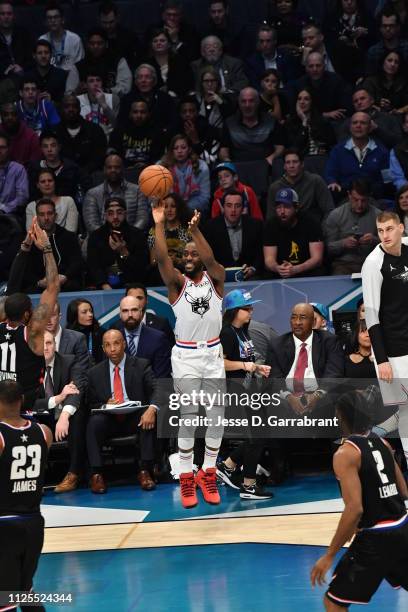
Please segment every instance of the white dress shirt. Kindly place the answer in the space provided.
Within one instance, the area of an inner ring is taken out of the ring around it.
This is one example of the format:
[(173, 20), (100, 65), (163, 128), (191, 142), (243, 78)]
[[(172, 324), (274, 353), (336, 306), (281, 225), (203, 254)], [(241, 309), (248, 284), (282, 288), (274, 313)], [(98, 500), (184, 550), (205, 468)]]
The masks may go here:
[[(71, 417), (77, 411), (77, 407), (68, 404), (62, 407), (62, 404), (57, 404), (55, 398), (57, 396), (51, 396), (48, 401), (48, 410), (54, 410), (55, 421), (59, 418), (61, 411), (68, 413)], [(46, 367), (50, 366), (50, 375), (54, 384), (54, 368), (55, 356), (50, 363), (46, 364)], [(46, 378), (48, 374), (46, 372), (46, 376), (44, 378), (44, 390), (45, 386)]]
[(299, 339), (293, 334), (293, 338), (295, 345), (295, 357), (291, 369), (286, 378), (287, 389), (291, 392), (294, 390), (293, 381), (297, 363), (302, 344), (305, 343), (306, 347), (308, 363), (304, 375), (304, 386), (305, 392), (312, 392), (318, 389), (318, 383), (315, 376), (312, 359), (312, 354), (313, 332), (312, 332), (307, 339), (303, 341)]
[(57, 333), (54, 338), (55, 338), (56, 351), (58, 352), (62, 334), (62, 328), (60, 324)]

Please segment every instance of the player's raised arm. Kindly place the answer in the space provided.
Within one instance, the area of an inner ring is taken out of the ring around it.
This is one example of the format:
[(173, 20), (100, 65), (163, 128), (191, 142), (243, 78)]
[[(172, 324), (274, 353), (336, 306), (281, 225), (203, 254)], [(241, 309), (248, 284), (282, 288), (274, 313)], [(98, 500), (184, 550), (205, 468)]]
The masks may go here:
[(205, 238), (199, 228), (200, 214), (196, 209), (192, 218), (189, 223), (189, 228), (198, 253), (210, 276), (216, 284), (218, 293), (222, 295), (224, 286), (225, 274), (225, 268), (215, 260), (214, 254), (210, 246)]
[(44, 333), (47, 324), (56, 304), (60, 286), (59, 279), (58, 270), (47, 233), (39, 227), (36, 219), (34, 219), (32, 229), (34, 242), (38, 249), (42, 251), (44, 259), (46, 282), (46, 288), (41, 296), (39, 305), (34, 310), (26, 330), (28, 331), (27, 341), (32, 351), (36, 354), (43, 355)]
[(165, 234), (165, 215), (164, 202), (160, 201), (155, 207), (152, 207), (152, 214), (155, 224), (155, 254), (160, 273), (163, 281), (169, 290), (169, 299), (172, 301), (171, 291), (178, 292), (183, 285), (184, 281), (182, 274), (174, 266), (168, 252), (167, 244)]

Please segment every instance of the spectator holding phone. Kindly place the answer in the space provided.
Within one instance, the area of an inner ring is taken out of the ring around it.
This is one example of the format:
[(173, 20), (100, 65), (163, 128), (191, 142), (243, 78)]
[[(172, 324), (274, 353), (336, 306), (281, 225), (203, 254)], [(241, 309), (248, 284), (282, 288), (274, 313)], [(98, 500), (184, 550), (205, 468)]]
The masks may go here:
[(124, 199), (113, 195), (105, 200), (105, 224), (90, 234), (87, 249), (87, 256), (89, 279), (91, 283), (100, 289), (107, 290), (122, 287), (128, 283), (143, 282), (148, 263), (149, 256), (147, 242), (144, 232), (136, 227), (132, 227), (126, 220), (126, 203)]
[(367, 256), (379, 241), (377, 236), (376, 217), (381, 211), (370, 202), (369, 183), (363, 179), (357, 179), (352, 182), (347, 201), (342, 205), (331, 211), (323, 225), (324, 236), (327, 250), (330, 257), (332, 274), (341, 275), (356, 273), (360, 272), (363, 263)]

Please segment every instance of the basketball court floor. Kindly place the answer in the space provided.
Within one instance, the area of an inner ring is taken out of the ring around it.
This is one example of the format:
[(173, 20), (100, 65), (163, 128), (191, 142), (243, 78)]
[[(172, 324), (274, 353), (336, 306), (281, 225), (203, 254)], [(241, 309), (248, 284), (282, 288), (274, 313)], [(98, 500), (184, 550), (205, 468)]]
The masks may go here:
[[(48, 491), (43, 500), (42, 510), (46, 520), (45, 544), (35, 582), (35, 592), (72, 593), (72, 604), (47, 604), (47, 610), (61, 609), (95, 612), (233, 612), (267, 610), (279, 612), (318, 611), (323, 610), (322, 600), (323, 588), (311, 588), (309, 580), (310, 569), (324, 551), (334, 532), (342, 506), (334, 476), (324, 475), (289, 478), (283, 485), (273, 488), (274, 499), (262, 501), (241, 501), (238, 492), (226, 487), (221, 488), (222, 503), (218, 506), (209, 506), (199, 496), (199, 506), (188, 511), (180, 507), (177, 484), (160, 484), (154, 492), (144, 492), (136, 485), (110, 487), (106, 495), (96, 496), (85, 488), (61, 496)], [(365, 608), (378, 612), (406, 612), (408, 608), (408, 593), (383, 584), (372, 603)]]

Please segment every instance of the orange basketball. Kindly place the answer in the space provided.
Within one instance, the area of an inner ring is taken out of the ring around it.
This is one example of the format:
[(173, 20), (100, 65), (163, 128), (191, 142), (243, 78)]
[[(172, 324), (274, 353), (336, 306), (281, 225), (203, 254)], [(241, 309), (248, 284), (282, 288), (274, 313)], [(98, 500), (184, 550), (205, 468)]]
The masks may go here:
[(147, 197), (153, 197), (161, 199), (165, 198), (172, 189), (173, 185), (173, 178), (171, 172), (166, 167), (159, 165), (152, 165), (145, 168), (140, 174), (138, 184), (143, 194)]

